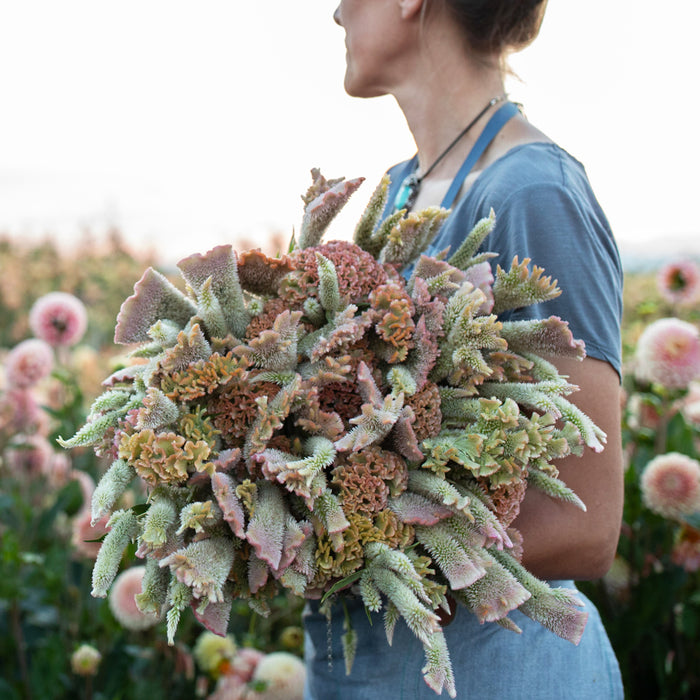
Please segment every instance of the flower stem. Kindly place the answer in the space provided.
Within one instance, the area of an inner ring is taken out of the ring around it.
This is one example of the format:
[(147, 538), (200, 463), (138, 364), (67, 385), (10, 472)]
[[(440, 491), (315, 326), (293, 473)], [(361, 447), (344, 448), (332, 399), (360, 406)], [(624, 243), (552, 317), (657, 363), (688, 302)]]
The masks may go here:
[(18, 601), (16, 599), (12, 601), (11, 612), (11, 618), (13, 635), (17, 649), (18, 661), (22, 683), (25, 689), (25, 696), (26, 700), (31, 700), (32, 697), (26, 653), (26, 642), (24, 638), (21, 621), (21, 614)]

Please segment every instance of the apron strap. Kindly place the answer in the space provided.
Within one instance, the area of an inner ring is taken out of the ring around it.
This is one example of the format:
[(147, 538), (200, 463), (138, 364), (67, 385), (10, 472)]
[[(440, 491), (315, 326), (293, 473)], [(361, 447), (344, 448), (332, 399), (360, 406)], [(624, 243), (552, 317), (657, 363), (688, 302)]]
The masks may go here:
[(494, 113), (476, 141), (456, 175), (441, 204), (443, 209), (450, 209), (461, 189), (466, 178), (487, 148), (501, 129), (520, 110), (514, 102), (507, 102)]

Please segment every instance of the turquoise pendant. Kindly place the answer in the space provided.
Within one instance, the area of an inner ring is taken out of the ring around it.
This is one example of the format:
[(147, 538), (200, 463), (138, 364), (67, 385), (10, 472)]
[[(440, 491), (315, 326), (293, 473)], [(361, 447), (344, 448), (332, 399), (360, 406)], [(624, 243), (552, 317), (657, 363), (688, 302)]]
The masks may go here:
[(397, 211), (405, 208), (410, 209), (415, 201), (418, 193), (420, 182), (415, 173), (411, 173), (403, 181), (396, 196), (394, 203), (394, 209)]

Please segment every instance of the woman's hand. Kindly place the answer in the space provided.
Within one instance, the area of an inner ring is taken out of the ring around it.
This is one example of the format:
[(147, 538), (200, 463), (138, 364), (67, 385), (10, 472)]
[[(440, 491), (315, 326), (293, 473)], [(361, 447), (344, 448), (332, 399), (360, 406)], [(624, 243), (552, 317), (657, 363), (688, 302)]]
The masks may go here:
[(587, 448), (582, 457), (573, 456), (556, 463), (562, 480), (581, 498), (588, 510), (584, 512), (575, 506), (552, 498), (534, 488), (528, 489), (518, 517), (513, 524), (523, 534), (524, 544), (523, 565), (541, 579), (592, 579), (601, 577), (609, 569), (615, 554), (621, 525), (623, 498), (623, 466), (620, 427), (620, 385), (617, 373), (607, 362), (587, 357), (583, 362), (569, 359), (555, 360), (560, 373), (568, 376), (571, 383), (581, 388), (569, 398), (608, 434), (604, 452), (596, 453)]

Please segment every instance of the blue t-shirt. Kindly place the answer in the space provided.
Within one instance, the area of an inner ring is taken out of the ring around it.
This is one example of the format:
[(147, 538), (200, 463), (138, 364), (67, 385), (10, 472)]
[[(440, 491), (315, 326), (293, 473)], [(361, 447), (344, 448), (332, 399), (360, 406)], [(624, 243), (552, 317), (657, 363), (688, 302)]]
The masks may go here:
[[(496, 226), (482, 247), (499, 255), (493, 262), (508, 270), (514, 256), (527, 257), (558, 282), (562, 292), (559, 297), (544, 303), (505, 313), (501, 320), (512, 320), (558, 316), (568, 322), (575, 337), (585, 342), (587, 355), (609, 362), (620, 374), (621, 356), (622, 270), (618, 251), (607, 220), (592, 190), (583, 166), (563, 149), (553, 143), (531, 143), (515, 147), (485, 169), (457, 204), (427, 253), (433, 255), (448, 247), (454, 252), (475, 224), (493, 208), (496, 214)], [(402, 181), (414, 166), (415, 158), (388, 170), (392, 180), (387, 207), (389, 211)]]
[[(563, 293), (556, 299), (502, 315), (503, 320), (557, 315), (569, 322), (574, 336), (585, 341), (588, 355), (609, 362), (619, 373), (622, 273), (618, 252), (606, 219), (597, 202), (581, 164), (553, 143), (534, 143), (516, 147), (485, 169), (454, 208), (428, 253), (434, 254), (449, 246), (454, 251), (477, 222), (494, 208), (498, 222), (482, 248), (499, 253), (494, 262), (508, 269), (514, 256), (527, 257), (558, 281)], [(508, 615), (523, 631), (520, 636), (493, 623), (480, 624), (475, 616), (460, 607), (454, 621), (445, 628), (459, 697), (507, 700), (537, 699), (620, 700), (623, 696), (619, 667), (596, 608), (581, 595), (589, 619), (579, 647), (561, 639), (517, 610)], [(425, 661), (422, 645), (402, 621), (398, 622), (392, 646), (386, 643), (381, 614), (373, 614), (371, 625), (360, 599), (349, 598), (346, 612), (358, 637), (357, 654), (351, 675), (345, 675), (342, 650), (343, 612), (338, 610), (330, 627), (314, 602), (310, 602), (305, 611), (307, 678), (304, 700), (383, 700), (387, 698), (426, 700), (436, 697), (423, 681), (419, 670)], [(397, 190), (415, 162), (409, 160), (391, 169), (392, 185), (386, 210), (390, 212)], [(572, 580), (557, 584), (573, 588)]]

